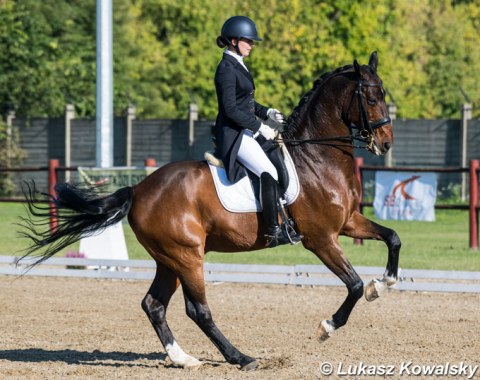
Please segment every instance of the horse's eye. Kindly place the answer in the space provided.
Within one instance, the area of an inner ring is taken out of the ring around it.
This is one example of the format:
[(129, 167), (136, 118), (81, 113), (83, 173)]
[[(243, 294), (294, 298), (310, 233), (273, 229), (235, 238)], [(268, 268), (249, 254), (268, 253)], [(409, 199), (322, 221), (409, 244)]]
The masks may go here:
[(377, 100), (376, 99), (368, 98), (367, 97), (367, 101), (368, 105), (373, 106), (375, 106), (377, 104)]

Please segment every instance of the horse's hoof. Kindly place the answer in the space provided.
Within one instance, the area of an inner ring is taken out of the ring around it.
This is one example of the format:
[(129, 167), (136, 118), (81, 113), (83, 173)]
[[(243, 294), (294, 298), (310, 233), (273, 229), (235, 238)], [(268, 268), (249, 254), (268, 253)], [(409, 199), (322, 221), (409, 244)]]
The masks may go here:
[(190, 356), (189, 356), (181, 363), (181, 367), (188, 369), (196, 369), (202, 366), (203, 364), (204, 363), (195, 358)]
[(381, 280), (375, 279), (369, 283), (365, 289), (365, 296), (366, 300), (370, 302), (378, 298), (384, 292), (387, 287), (387, 284), (385, 280)]
[(244, 371), (252, 371), (256, 369), (259, 365), (258, 361), (257, 360), (253, 360), (253, 361), (241, 367), (241, 370)]
[(320, 344), (321, 343), (327, 340), (333, 333), (335, 331), (335, 327), (331, 324), (332, 323), (326, 320), (325, 320), (323, 321), (322, 321), (317, 330), (317, 336), (319, 340)]

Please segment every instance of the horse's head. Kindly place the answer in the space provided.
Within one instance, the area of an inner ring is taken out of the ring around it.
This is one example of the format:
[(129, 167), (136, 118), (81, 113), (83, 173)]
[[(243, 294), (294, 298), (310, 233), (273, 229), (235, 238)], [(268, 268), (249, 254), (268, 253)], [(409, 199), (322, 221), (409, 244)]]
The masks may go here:
[[(293, 111), (287, 122), (288, 126), (282, 135), (289, 144), (309, 143), (344, 147), (346, 141), (359, 140), (366, 142), (368, 150), (377, 155), (385, 154), (390, 148), (393, 143), (392, 123), (388, 114), (382, 82), (377, 73), (378, 58), (376, 52), (372, 52), (368, 65), (361, 65), (355, 60), (353, 65), (348, 65), (337, 69), (332, 72), (324, 74), (314, 82), (314, 87), (302, 97), (298, 105)], [(351, 135), (338, 135), (340, 128), (347, 130), (347, 126)]]
[(361, 65), (355, 60), (353, 65), (356, 76), (356, 83), (355, 88), (344, 114), (344, 120), (350, 128), (358, 130), (359, 137), (367, 143), (367, 149), (376, 155), (383, 155), (389, 150), (393, 143), (392, 123), (388, 113), (387, 106), (385, 100), (385, 92), (382, 82), (377, 73), (378, 58), (376, 52), (373, 52), (370, 57), (368, 65)]

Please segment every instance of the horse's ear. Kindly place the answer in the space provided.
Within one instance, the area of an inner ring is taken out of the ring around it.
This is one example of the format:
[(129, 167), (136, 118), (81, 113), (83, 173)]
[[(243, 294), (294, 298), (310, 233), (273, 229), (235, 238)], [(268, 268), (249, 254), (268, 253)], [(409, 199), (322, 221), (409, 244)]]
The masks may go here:
[(354, 63), (354, 68), (357, 75), (360, 76), (360, 66), (357, 60), (355, 58)]
[(378, 56), (376, 51), (374, 51), (373, 53), (372, 51), (369, 61), (369, 66), (375, 73), (377, 70), (378, 60)]

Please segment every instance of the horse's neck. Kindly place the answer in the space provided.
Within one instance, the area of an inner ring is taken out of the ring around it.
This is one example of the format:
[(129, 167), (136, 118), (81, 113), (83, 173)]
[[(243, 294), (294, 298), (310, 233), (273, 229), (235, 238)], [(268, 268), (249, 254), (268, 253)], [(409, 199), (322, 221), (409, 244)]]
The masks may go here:
[(323, 106), (318, 106), (315, 111), (307, 110), (300, 122), (299, 127), (291, 137), (295, 140), (312, 140), (297, 146), (290, 147), (289, 151), (300, 175), (304, 174), (309, 177), (314, 176), (320, 179), (324, 176), (325, 172), (334, 169), (338, 175), (342, 175), (346, 178), (351, 178), (354, 174), (354, 157), (353, 146), (347, 141), (341, 139), (335, 140), (328, 140), (337, 137), (344, 137), (349, 136), (349, 131), (341, 119), (340, 111), (328, 110), (329, 105), (325, 103)]

